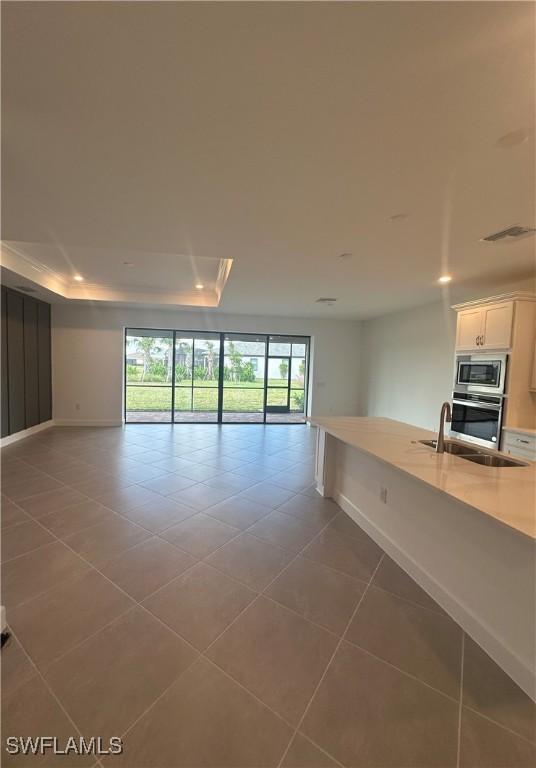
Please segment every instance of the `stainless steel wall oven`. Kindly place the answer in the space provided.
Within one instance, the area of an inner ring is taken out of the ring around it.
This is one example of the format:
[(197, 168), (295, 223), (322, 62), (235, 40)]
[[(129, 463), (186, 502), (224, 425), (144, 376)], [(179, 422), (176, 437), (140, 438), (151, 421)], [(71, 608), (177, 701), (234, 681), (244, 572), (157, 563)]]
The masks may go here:
[(502, 395), (488, 395), (458, 391), (454, 391), (452, 402), (452, 419), (450, 431), (451, 436), (489, 448), (499, 449), (501, 427), (504, 399)]

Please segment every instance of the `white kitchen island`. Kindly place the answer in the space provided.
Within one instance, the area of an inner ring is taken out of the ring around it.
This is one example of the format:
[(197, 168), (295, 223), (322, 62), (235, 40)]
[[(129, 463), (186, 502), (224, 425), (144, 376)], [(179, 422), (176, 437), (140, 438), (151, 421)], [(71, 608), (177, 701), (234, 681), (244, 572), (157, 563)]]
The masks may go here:
[(317, 426), (316, 483), (319, 494), (332, 498), (484, 648), (490, 655), (532, 698), (536, 700), (536, 466), (495, 468), (479, 465), (454, 455), (438, 453), (418, 441), (435, 437), (434, 433), (386, 418), (333, 417), (310, 419), (311, 424)]

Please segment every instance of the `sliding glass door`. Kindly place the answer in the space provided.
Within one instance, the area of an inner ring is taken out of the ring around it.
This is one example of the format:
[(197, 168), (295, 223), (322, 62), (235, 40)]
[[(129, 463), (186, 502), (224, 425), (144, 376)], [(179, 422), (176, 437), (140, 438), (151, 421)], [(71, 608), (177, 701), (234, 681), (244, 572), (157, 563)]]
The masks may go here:
[(265, 397), (266, 336), (258, 336), (242, 334), (224, 334), (224, 352), (222, 418), (222, 422), (264, 422)]
[(175, 373), (174, 422), (217, 422), (219, 408), (220, 334), (202, 332), (187, 334), (177, 332), (175, 339)]
[(308, 342), (302, 337), (270, 336), (268, 346), (267, 373), (266, 422), (298, 422), (304, 420), (306, 407), (305, 386), (307, 374)]
[(145, 329), (127, 329), (125, 340), (125, 414), (127, 422), (153, 422), (164, 423), (172, 421), (173, 331)]
[(309, 345), (309, 338), (277, 335), (141, 329), (125, 329), (125, 422), (150, 423), (196, 423), (304, 423), (306, 411)]

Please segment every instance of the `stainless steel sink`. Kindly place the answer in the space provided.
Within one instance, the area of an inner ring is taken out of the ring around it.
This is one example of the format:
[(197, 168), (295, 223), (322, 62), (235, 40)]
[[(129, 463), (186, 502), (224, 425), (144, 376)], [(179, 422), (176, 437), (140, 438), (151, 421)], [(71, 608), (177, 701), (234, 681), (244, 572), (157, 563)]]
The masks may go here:
[(460, 457), (485, 466), (496, 467), (524, 467), (529, 465), (527, 463), (502, 456), (482, 453), (462, 456)]
[[(452, 454), (464, 459), (484, 466), (497, 467), (522, 467), (529, 465), (525, 462), (516, 460), (500, 455), (487, 453), (478, 449), (467, 446), (451, 440), (445, 440), (444, 448), (446, 453)], [(437, 444), (437, 440), (421, 440), (420, 443), (435, 450)]]
[[(445, 440), (444, 447), (445, 452), (450, 454), (464, 456), (482, 454), (478, 449), (472, 448), (450, 440)], [(421, 440), (420, 443), (435, 450), (437, 444), (437, 440)]]

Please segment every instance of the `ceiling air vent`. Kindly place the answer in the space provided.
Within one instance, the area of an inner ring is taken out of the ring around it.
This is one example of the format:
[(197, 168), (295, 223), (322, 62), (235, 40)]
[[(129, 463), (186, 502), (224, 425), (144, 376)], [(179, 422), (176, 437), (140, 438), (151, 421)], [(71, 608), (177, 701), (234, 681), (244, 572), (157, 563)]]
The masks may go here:
[(510, 241), (527, 237), (535, 233), (536, 229), (531, 227), (518, 225), (514, 225), (505, 229), (482, 238), (482, 241), (494, 243), (506, 240), (506, 241)]
[(315, 303), (324, 304), (322, 305), (330, 306), (334, 305), (337, 300), (337, 298), (325, 297), (321, 297), (317, 299)]
[(22, 285), (18, 285), (14, 286), (16, 290), (27, 293), (35, 293), (37, 289), (30, 287), (29, 287)]

